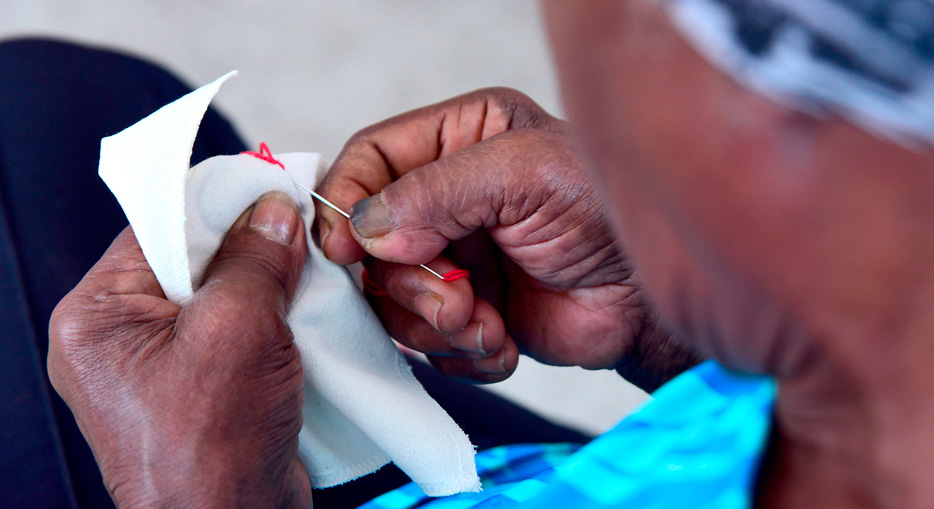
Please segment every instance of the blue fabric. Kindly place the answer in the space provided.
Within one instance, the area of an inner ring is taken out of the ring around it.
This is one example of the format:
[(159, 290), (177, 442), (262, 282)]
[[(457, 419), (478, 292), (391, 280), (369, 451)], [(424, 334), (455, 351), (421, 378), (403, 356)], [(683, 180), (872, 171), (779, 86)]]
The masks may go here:
[(583, 447), (562, 444), (504, 446), (477, 454), (477, 462), (484, 489), (481, 493), (459, 495), (438, 499), (427, 498), (413, 483), (379, 497), (361, 507), (367, 509), (396, 509), (417, 507), (435, 509), (492, 508), (606, 508), (617, 507), (664, 508), (681, 507), (726, 509), (751, 507), (753, 489), (758, 466), (768, 435), (776, 387), (770, 378), (731, 373), (712, 360), (681, 375), (658, 390), (654, 397), (615, 427)]

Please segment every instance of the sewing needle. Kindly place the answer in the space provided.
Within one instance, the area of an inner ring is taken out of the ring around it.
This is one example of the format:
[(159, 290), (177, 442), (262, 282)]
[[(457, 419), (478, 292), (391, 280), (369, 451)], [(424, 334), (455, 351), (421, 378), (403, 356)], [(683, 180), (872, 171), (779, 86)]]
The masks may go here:
[[(351, 219), (350, 215), (319, 194), (301, 184), (296, 184), (300, 187), (311, 195), (311, 196), (319, 201), (326, 206), (337, 212), (347, 219)], [(419, 266), (441, 280), (446, 281), (445, 277), (422, 263)]]

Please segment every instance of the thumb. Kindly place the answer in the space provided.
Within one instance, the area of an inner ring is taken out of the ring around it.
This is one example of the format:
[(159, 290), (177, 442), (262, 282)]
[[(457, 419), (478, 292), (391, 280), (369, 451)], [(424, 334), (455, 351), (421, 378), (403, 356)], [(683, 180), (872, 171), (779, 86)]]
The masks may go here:
[(450, 242), (465, 237), (479, 228), (514, 224), (535, 211), (549, 191), (540, 179), (530, 178), (542, 163), (542, 150), (536, 149), (536, 145), (547, 143), (550, 133), (523, 130), (507, 132), (449, 155), (404, 175), (394, 182), (385, 186), (380, 193), (356, 203), (350, 211), (354, 237), (369, 254), (386, 261), (408, 264), (426, 263), (438, 256)]
[(204, 281), (196, 296), (199, 312), (207, 312), (231, 325), (249, 330), (269, 324), (268, 319), (280, 322), (295, 291), (303, 266), (307, 249), (303, 223), (294, 202), (284, 193), (276, 191), (264, 195), (235, 222), (205, 273)]

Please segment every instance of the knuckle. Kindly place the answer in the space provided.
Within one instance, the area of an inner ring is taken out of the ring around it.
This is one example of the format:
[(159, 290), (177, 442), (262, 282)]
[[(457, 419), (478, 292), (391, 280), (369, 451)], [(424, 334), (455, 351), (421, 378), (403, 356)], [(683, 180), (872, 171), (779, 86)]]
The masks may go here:
[(108, 330), (112, 328), (105, 308), (99, 305), (99, 301), (74, 294), (70, 294), (56, 306), (51, 316), (49, 328), (49, 350), (47, 364), (50, 381), (57, 392), (67, 400), (72, 386), (101, 365), (102, 361), (99, 348), (100, 340), (108, 335)]
[(291, 344), (294, 338), (290, 328), (286, 322), (284, 314), (280, 310), (267, 308), (259, 311), (254, 318), (252, 328), (260, 335), (271, 340), (276, 340), (276, 343)]
[(268, 283), (273, 282), (278, 284), (279, 289), (286, 288), (290, 264), (290, 250), (284, 246), (271, 246), (267, 245), (255, 246), (253, 242), (228, 244), (225, 249), (220, 251), (205, 275), (205, 280), (220, 278), (226, 282), (245, 281), (252, 284), (240, 285), (234, 284), (228, 285), (235, 289), (245, 286), (244, 291), (254, 291), (255, 287), (270, 287)]
[(428, 171), (415, 170), (404, 175), (399, 179), (381, 190), (383, 200), (393, 213), (393, 219), (398, 220), (411, 220), (417, 218), (422, 221), (428, 216), (421, 215), (429, 212), (424, 209), (433, 209), (441, 205), (443, 201), (431, 199), (441, 190), (438, 189), (439, 181)]
[(59, 302), (51, 316), (49, 326), (50, 348), (70, 349), (79, 344), (83, 344), (90, 340), (100, 339), (113, 329), (115, 312), (109, 304), (109, 297), (103, 293), (93, 294), (86, 294), (78, 292), (72, 292)]
[(274, 309), (255, 309), (249, 316), (250, 321), (246, 324), (240, 323), (243, 327), (236, 329), (249, 336), (249, 343), (262, 353), (266, 352), (270, 344), (281, 345), (292, 345), (293, 337), (290, 329), (286, 323), (283, 314)]
[(373, 133), (374, 126), (369, 126), (354, 133), (345, 143), (342, 152), (347, 153), (353, 150), (360, 145), (365, 145), (370, 133)]
[(497, 86), (499, 87), (489, 87), (478, 90), (473, 93), (480, 96), (500, 103), (504, 105), (512, 105), (535, 104), (533, 100), (522, 92), (509, 87)]
[[(182, 329), (185, 335), (198, 341), (240, 351), (244, 348), (251, 352), (255, 349), (263, 356), (270, 343), (281, 344), (289, 344), (292, 340), (292, 334), (285, 320), (285, 310), (281, 299), (270, 290), (259, 290), (242, 287), (234, 287), (211, 293), (210, 298), (197, 300), (191, 308), (191, 320)], [(207, 349), (213, 356), (216, 352), (212, 349)]]
[(49, 331), (50, 339), (53, 343), (57, 343), (64, 338), (71, 336), (73, 332), (78, 326), (73, 305), (73, 298), (69, 294), (61, 301), (56, 306), (51, 315), (49, 327)]
[(517, 90), (506, 87), (492, 87), (479, 90), (476, 93), (490, 102), (492, 107), (501, 111), (511, 117), (510, 128), (528, 128), (554, 130), (560, 123), (527, 95)]
[(380, 131), (385, 122), (385, 121), (367, 126), (359, 130), (350, 137), (347, 143), (348, 146), (351, 146), (363, 144), (371, 144), (373, 135)]
[(393, 119), (389, 119), (363, 128), (354, 133), (345, 144), (343, 151), (346, 154), (353, 154), (360, 150), (367, 149), (371, 147), (376, 147), (378, 144), (375, 139), (376, 137), (386, 126)]

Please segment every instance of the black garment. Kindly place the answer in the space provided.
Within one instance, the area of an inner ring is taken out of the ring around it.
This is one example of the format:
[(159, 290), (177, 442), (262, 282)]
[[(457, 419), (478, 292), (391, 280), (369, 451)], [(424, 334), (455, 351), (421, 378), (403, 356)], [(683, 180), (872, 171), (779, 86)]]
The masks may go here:
[[(36, 507), (106, 507), (112, 505), (90, 451), (67, 408), (51, 388), (45, 369), (48, 322), (54, 306), (83, 276), (127, 223), (115, 199), (96, 174), (101, 137), (116, 133), (189, 90), (179, 80), (151, 64), (124, 56), (51, 41), (13, 41), (0, 45), (0, 261), (0, 359), (0, 505)], [(208, 113), (195, 146), (194, 160), (201, 160), (215, 154), (240, 152), (244, 147), (228, 123), (215, 112)]]
[[(191, 89), (161, 68), (129, 56), (47, 40), (23, 40), (0, 43), (0, 363), (0, 507), (112, 507), (91, 452), (66, 405), (51, 388), (46, 371), (48, 320), (55, 305), (75, 285), (127, 223), (115, 199), (96, 174), (101, 138), (118, 132)], [(416, 366), (415, 373), (481, 449), (502, 444), (529, 441), (541, 442), (584, 441), (585, 436), (551, 424), (484, 391), (445, 378), (426, 367)], [(337, 488), (314, 491), (316, 507), (352, 507), (408, 480), (396, 468), (387, 466), (375, 474)], [(231, 125), (216, 112), (209, 109), (194, 145), (192, 164), (215, 155), (238, 153), (246, 149)]]

